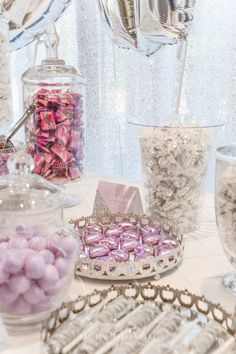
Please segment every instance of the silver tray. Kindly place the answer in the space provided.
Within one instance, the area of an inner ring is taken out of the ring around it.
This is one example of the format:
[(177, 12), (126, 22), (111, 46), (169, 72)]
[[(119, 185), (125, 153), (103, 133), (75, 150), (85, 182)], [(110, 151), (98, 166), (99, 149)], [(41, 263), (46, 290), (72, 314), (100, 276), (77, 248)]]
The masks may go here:
[[(144, 259), (138, 260), (139, 261), (132, 260), (121, 262), (112, 261), (110, 262), (103, 262), (98, 259), (92, 259), (88, 257), (80, 257), (76, 267), (75, 278), (82, 277), (107, 280), (130, 280), (153, 277), (157, 280), (162, 273), (166, 272), (176, 267), (183, 260), (184, 244), (182, 235), (173, 234), (170, 228), (162, 228), (165, 232), (174, 237), (175, 237), (179, 244), (179, 246), (162, 256), (148, 256)], [(154, 216), (142, 215), (114, 214), (104, 214), (100, 215), (93, 215), (69, 221), (74, 225), (74, 228), (81, 231), (90, 224), (97, 223), (107, 226), (107, 225), (124, 221), (131, 222), (133, 225), (138, 226), (153, 225), (160, 226), (158, 220)]]
[[(122, 295), (127, 298), (131, 298), (136, 300), (138, 304), (150, 303), (158, 305), (162, 312), (166, 311), (166, 308), (171, 309), (180, 313), (184, 312), (188, 322), (190, 324), (199, 319), (199, 328), (204, 327), (209, 321), (214, 324), (218, 324), (222, 334), (221, 338), (216, 339), (218, 342), (213, 350), (208, 353), (214, 353), (214, 350), (218, 351), (222, 348), (221, 353), (229, 353), (225, 348), (236, 344), (234, 343), (236, 333), (235, 324), (231, 315), (226, 312), (219, 304), (214, 304), (206, 300), (204, 296), (198, 296), (189, 292), (188, 290), (179, 290), (166, 286), (157, 286), (150, 283), (144, 285), (133, 283), (121, 286), (114, 285), (107, 289), (103, 290), (96, 290), (91, 294), (83, 297), (79, 296), (76, 300), (63, 304), (58, 310), (52, 313), (50, 318), (45, 325), (42, 331), (42, 339), (44, 343), (45, 353), (51, 354), (49, 349), (52, 339), (59, 338), (60, 345), (53, 354), (59, 354), (63, 353), (67, 354), (65, 347), (76, 339), (71, 337), (76, 336), (76, 330), (71, 336), (71, 331), (67, 331), (69, 320), (77, 318), (80, 324), (85, 311), (91, 308), (95, 309), (102, 305), (104, 301), (110, 301)], [(92, 316), (92, 322), (95, 322), (97, 315)], [(69, 350), (68, 353), (73, 353), (75, 352)], [(82, 335), (79, 330), (77, 334)], [(64, 329), (64, 333), (61, 337), (61, 334)], [(173, 336), (177, 333), (173, 331)]]

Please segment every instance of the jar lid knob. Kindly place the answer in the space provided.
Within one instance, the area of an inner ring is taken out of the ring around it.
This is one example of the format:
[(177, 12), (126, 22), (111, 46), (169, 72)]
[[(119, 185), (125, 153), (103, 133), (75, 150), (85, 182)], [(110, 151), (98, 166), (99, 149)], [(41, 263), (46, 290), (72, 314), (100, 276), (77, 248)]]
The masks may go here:
[(8, 158), (7, 166), (10, 174), (19, 175), (27, 175), (31, 174), (34, 169), (35, 165), (33, 158), (28, 154), (24, 152), (20, 151), (11, 155), (9, 159)]

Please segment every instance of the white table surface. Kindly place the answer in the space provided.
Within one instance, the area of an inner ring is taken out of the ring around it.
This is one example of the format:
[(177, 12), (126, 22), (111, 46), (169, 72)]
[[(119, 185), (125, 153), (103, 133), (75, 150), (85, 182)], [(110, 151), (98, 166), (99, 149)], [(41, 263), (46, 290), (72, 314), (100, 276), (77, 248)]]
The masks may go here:
[[(172, 270), (165, 274), (156, 282), (161, 285), (168, 285), (180, 289), (186, 289), (197, 294), (203, 294), (209, 300), (215, 303), (219, 303), (228, 311), (232, 313), (236, 301), (236, 297), (229, 294), (221, 287), (221, 276), (233, 269), (225, 256), (221, 246), (217, 232), (215, 221), (213, 195), (207, 195), (202, 206), (202, 223), (199, 231), (185, 236), (185, 245), (184, 260), (177, 269)], [(112, 180), (108, 178), (87, 177), (77, 183), (73, 183), (68, 187), (68, 190), (79, 195), (81, 199), (80, 205), (65, 210), (65, 217), (66, 221), (75, 218), (92, 214), (93, 204), (96, 190), (99, 180)], [(42, 350), (42, 346), (39, 339), (39, 333), (16, 337), (10, 337), (9, 346), (6, 350), (2, 350), (1, 353), (6, 354), (39, 354)], [(111, 283), (82, 278), (74, 281), (68, 294), (72, 300), (79, 295), (88, 294), (95, 289), (99, 289), (110, 286)]]

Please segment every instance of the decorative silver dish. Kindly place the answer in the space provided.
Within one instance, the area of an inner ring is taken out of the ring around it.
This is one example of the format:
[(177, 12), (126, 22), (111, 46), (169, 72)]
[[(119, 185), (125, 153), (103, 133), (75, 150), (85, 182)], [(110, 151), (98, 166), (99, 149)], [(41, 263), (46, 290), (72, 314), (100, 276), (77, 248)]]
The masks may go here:
[(153, 216), (142, 215), (112, 214), (101, 215), (94, 215), (77, 219), (70, 222), (78, 232), (80, 239), (82, 239), (84, 230), (89, 226), (95, 224), (99, 224), (104, 227), (125, 222), (131, 223), (133, 225), (138, 228), (148, 226), (154, 226), (159, 227), (169, 236), (175, 239), (177, 247), (170, 250), (164, 254), (152, 256), (148, 255), (144, 258), (136, 260), (130, 251), (129, 260), (120, 262), (113, 260), (106, 260), (104, 261), (99, 258), (90, 258), (88, 252), (80, 255), (78, 263), (76, 268), (75, 277), (83, 277), (108, 280), (131, 280), (152, 277), (159, 278), (161, 274), (177, 266), (182, 261), (184, 249), (184, 244), (183, 237), (172, 233), (170, 228), (166, 229), (161, 228), (157, 219)]
[(52, 313), (50, 318), (42, 330), (42, 337), (44, 344), (44, 352), (50, 354), (95, 354), (118, 353), (126, 354), (139, 353), (172, 354), (204, 354), (208, 353), (223, 354), (232, 354), (236, 352), (235, 332), (236, 334), (235, 324), (231, 316), (218, 304), (214, 304), (206, 300), (204, 296), (197, 296), (186, 290), (179, 290), (166, 286), (157, 286), (149, 283), (144, 285), (133, 283), (128, 285), (114, 286), (104, 290), (96, 290), (91, 294), (83, 297), (79, 296), (76, 300), (63, 304), (60, 309)]

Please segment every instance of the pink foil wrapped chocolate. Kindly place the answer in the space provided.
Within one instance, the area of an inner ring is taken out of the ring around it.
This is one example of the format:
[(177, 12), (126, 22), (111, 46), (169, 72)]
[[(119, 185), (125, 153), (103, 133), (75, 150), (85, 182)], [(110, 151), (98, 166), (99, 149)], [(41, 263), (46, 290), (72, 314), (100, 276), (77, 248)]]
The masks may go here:
[(106, 245), (111, 250), (117, 249), (119, 246), (119, 239), (117, 238), (111, 237), (107, 237), (105, 238), (101, 241), (101, 242), (102, 245)]
[(155, 245), (160, 243), (162, 239), (162, 236), (160, 234), (156, 233), (149, 233), (151, 234), (147, 234), (142, 237), (143, 242), (144, 244), (148, 244)]
[(143, 226), (145, 227), (141, 227), (140, 230), (140, 235), (143, 236), (150, 234), (156, 233), (160, 233), (160, 228), (156, 226)]
[(26, 126), (26, 135), (28, 146), (28, 152), (34, 157), (35, 163), (35, 168), (34, 172), (50, 180), (56, 180), (63, 181), (80, 179), (83, 169), (84, 132), (83, 117), (83, 102), (82, 98), (78, 93), (60, 90), (39, 89), (33, 96), (33, 102), (36, 107), (36, 110), (31, 119), (28, 120)]
[(125, 250), (129, 251), (133, 251), (138, 247), (139, 243), (137, 240), (133, 239), (125, 239), (127, 240), (123, 240), (121, 244), (122, 248)]
[(95, 232), (84, 236), (84, 242), (86, 246), (95, 245), (99, 243), (100, 243), (103, 238), (103, 235), (101, 233)]
[(95, 232), (97, 232), (102, 233), (103, 229), (101, 225), (99, 224), (90, 224), (92, 225), (88, 225), (84, 231), (84, 234), (89, 234)]
[(129, 253), (125, 250), (120, 249), (118, 250), (114, 250), (109, 253), (110, 256), (115, 260), (119, 262), (124, 261), (130, 260), (129, 259)]
[(123, 231), (121, 227), (117, 225), (111, 225), (105, 229), (105, 236), (120, 237), (120, 236), (122, 232)]
[(120, 237), (124, 240), (125, 239), (130, 239), (139, 240), (139, 235), (137, 231), (138, 230), (130, 230), (123, 232)]
[(98, 246), (94, 246), (90, 247), (89, 252), (89, 256), (92, 258), (102, 257), (108, 255), (108, 254), (110, 250), (107, 246), (103, 245), (96, 245)]

